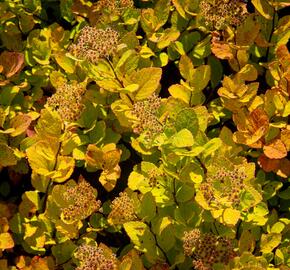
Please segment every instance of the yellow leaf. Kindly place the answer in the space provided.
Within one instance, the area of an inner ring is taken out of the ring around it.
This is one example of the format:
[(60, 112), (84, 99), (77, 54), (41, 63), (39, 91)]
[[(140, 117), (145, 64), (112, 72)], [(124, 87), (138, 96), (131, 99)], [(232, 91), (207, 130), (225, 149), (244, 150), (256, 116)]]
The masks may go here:
[(191, 94), (192, 94), (190, 90), (189, 90), (185, 87), (183, 85), (175, 84), (171, 86), (170, 86), (168, 90), (172, 97), (179, 99), (183, 101), (187, 104), (190, 104)]
[(6, 232), (5, 233), (1, 233), (0, 236), (0, 249), (9, 249), (14, 247), (14, 242), (12, 236), (11, 237), (10, 233)]
[(229, 225), (236, 225), (236, 224), (238, 221), (240, 217), (240, 212), (237, 210), (229, 208), (228, 208), (224, 210), (223, 215), (223, 219), (224, 223), (225, 223)]
[(189, 81), (192, 80), (193, 76), (194, 67), (190, 58), (186, 55), (182, 55), (179, 62), (179, 67), (180, 73), (182, 76), (184, 78)]
[(148, 97), (154, 93), (158, 88), (162, 73), (162, 69), (161, 68), (153, 67), (147, 67), (149, 68), (144, 68), (132, 74), (130, 78), (131, 82), (131, 83), (138, 84), (139, 88), (135, 97), (136, 100), (142, 100)]
[(252, 3), (260, 14), (265, 18), (269, 20), (272, 19), (272, 16), (274, 9), (269, 3), (267, 0), (251, 0)]

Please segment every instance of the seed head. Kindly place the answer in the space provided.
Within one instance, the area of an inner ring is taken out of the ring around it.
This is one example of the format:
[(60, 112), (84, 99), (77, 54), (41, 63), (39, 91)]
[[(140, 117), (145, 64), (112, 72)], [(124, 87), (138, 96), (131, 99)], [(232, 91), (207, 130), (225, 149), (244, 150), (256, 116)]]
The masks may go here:
[(138, 121), (134, 127), (134, 132), (138, 134), (145, 132), (148, 138), (152, 138), (155, 135), (160, 134), (163, 130), (163, 125), (159, 120), (157, 114), (159, 109), (161, 105), (161, 98), (160, 98), (154, 93), (149, 97), (145, 100), (136, 102), (133, 107), (132, 114), (136, 116), (138, 120)]
[(94, 27), (86, 26), (80, 31), (76, 44), (72, 44), (69, 49), (72, 54), (81, 59), (85, 60), (85, 59), (92, 63), (96, 63), (100, 58), (107, 58), (111, 55), (115, 53), (118, 44), (119, 36), (118, 32), (110, 28), (102, 29), (98, 29)]
[(216, 173), (206, 178), (206, 182), (202, 183), (199, 188), (207, 202), (210, 203), (213, 201), (217, 204), (221, 204), (221, 200), (231, 204), (232, 206), (237, 207), (240, 202), (240, 192), (245, 188), (244, 181), (247, 176), (241, 169), (235, 168), (231, 171), (224, 168), (217, 168)]
[(244, 1), (239, 0), (202, 0), (200, 3), (200, 14), (204, 17), (205, 23), (210, 29), (214, 29), (219, 30), (224, 29), (227, 25), (236, 26), (243, 22), (247, 14), (246, 6)]
[(69, 84), (65, 83), (61, 85), (56, 89), (56, 93), (47, 99), (47, 104), (57, 110), (61, 118), (65, 121), (71, 122), (72, 121), (76, 121), (79, 117), (84, 108), (83, 99), (83, 95), (85, 91), (84, 87), (75, 81)]
[(183, 240), (184, 255), (193, 257), (193, 263), (194, 267), (198, 270), (211, 270), (213, 265), (216, 263), (222, 263), (226, 265), (228, 264), (230, 260), (236, 256), (236, 254), (234, 251), (230, 240), (211, 234), (212, 233), (201, 234), (198, 229), (194, 229), (191, 231), (185, 232)]
[(115, 254), (111, 253), (112, 254), (106, 254), (103, 248), (100, 247), (83, 244), (78, 249), (75, 254), (75, 256), (79, 261), (80, 262), (80, 266), (75, 269), (77, 270), (117, 270), (117, 260)]
[(66, 191), (63, 195), (64, 199), (70, 204), (68, 207), (62, 209), (64, 220), (68, 222), (72, 222), (78, 220), (82, 220), (86, 218), (95, 212), (99, 210), (101, 206), (101, 202), (96, 200), (96, 192), (92, 186), (87, 182), (81, 178), (78, 184), (73, 187), (69, 186)]
[(111, 206), (112, 210), (109, 215), (108, 218), (113, 224), (122, 224), (126, 222), (135, 220), (136, 218), (133, 200), (128, 196), (126, 192), (121, 192), (118, 197), (113, 200)]
[(134, 1), (132, 0), (100, 0), (97, 3), (97, 7), (100, 9), (102, 9), (106, 8), (111, 11), (113, 10), (117, 10), (126, 8), (133, 7), (134, 5)]

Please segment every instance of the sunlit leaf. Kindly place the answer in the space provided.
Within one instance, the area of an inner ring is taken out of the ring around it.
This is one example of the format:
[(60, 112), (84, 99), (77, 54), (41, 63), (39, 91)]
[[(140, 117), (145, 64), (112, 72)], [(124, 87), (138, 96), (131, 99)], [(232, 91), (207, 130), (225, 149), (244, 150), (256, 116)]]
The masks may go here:
[(283, 158), (287, 156), (287, 151), (286, 147), (283, 142), (279, 139), (275, 139), (263, 147), (264, 153), (268, 158), (273, 159), (279, 159)]
[(144, 68), (134, 73), (130, 76), (131, 82), (139, 85), (139, 88), (135, 97), (137, 101), (138, 100), (142, 100), (148, 97), (156, 91), (159, 85), (160, 79), (161, 79), (162, 71), (160, 68), (151, 67), (149, 68)]

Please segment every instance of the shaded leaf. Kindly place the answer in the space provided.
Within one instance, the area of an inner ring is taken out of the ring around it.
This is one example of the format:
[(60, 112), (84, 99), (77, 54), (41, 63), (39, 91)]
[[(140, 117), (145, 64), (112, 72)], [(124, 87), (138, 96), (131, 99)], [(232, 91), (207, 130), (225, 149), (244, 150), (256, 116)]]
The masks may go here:
[(261, 15), (265, 18), (269, 20), (272, 18), (273, 9), (267, 0), (252, 0), (252, 3)]
[(15, 165), (17, 164), (17, 160), (14, 154), (14, 152), (12, 148), (7, 145), (3, 143), (0, 143), (0, 166), (4, 166), (3, 167)]
[(24, 55), (21, 53), (15, 52), (11, 52), (5, 51), (1, 53), (0, 58), (0, 66), (4, 67), (3, 68), (3, 71), (2, 71), (7, 78), (9, 78), (11, 77), (22, 70), (24, 66)]

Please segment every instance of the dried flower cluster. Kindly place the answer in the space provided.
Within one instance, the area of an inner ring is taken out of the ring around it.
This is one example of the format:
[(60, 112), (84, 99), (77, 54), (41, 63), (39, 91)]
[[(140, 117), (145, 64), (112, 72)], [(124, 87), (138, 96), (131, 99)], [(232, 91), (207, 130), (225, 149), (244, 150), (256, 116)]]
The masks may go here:
[(110, 10), (114, 10), (123, 9), (131, 7), (135, 6), (134, 5), (134, 1), (132, 0), (100, 0), (97, 2), (97, 6), (99, 9), (103, 9), (106, 8)]
[(212, 29), (220, 30), (225, 28), (228, 25), (234, 26), (238, 26), (245, 18), (247, 13), (246, 6), (244, 2), (240, 0), (203, 0), (200, 4), (200, 13), (203, 17), (207, 26)]
[(136, 116), (138, 118), (138, 122), (134, 127), (134, 132), (138, 134), (145, 132), (148, 138), (151, 138), (155, 135), (160, 134), (163, 130), (163, 125), (159, 120), (157, 114), (161, 104), (161, 98), (160, 98), (154, 93), (149, 97), (145, 100), (136, 102), (133, 107), (132, 114)]
[(191, 231), (184, 233), (183, 242), (184, 255), (193, 257), (193, 266), (198, 270), (212, 270), (213, 265), (216, 263), (222, 263), (226, 265), (228, 264), (230, 260), (234, 258), (236, 254), (233, 249), (231, 241), (221, 237), (211, 234), (212, 233), (201, 234), (198, 229), (194, 229)]
[(247, 177), (245, 173), (240, 168), (236, 168), (231, 171), (224, 168), (218, 168), (215, 174), (207, 177), (205, 182), (200, 185), (200, 190), (203, 194), (204, 197), (209, 204), (213, 202), (218, 205), (238, 206), (240, 202), (240, 194), (244, 187), (244, 181)]
[(101, 202), (96, 200), (96, 192), (92, 186), (82, 178), (77, 185), (72, 187), (68, 187), (66, 191), (63, 195), (64, 199), (70, 204), (68, 207), (62, 209), (64, 220), (69, 222), (79, 220), (85, 219), (93, 213), (99, 210), (101, 206)]
[(117, 270), (117, 260), (115, 254), (112, 253), (107, 255), (103, 248), (100, 247), (83, 244), (78, 249), (75, 254), (75, 257), (79, 260), (81, 265), (75, 269), (78, 270)]
[(109, 215), (109, 220), (114, 224), (122, 224), (126, 222), (135, 220), (136, 218), (133, 200), (128, 196), (126, 192), (121, 192), (118, 197), (113, 200), (111, 206), (112, 210)]
[(107, 58), (111, 55), (115, 53), (118, 44), (119, 36), (118, 32), (110, 28), (102, 29), (98, 29), (94, 27), (86, 26), (80, 31), (76, 44), (72, 44), (69, 49), (72, 54), (81, 59), (90, 61), (91, 63), (95, 63), (101, 58)]
[(161, 177), (163, 174), (159, 171), (156, 169), (152, 169), (148, 172), (149, 184), (152, 187), (157, 187), (158, 185), (158, 177)]
[(57, 110), (61, 118), (65, 121), (71, 122), (72, 121), (76, 121), (79, 117), (84, 108), (83, 99), (83, 95), (86, 89), (80, 84), (75, 81), (69, 84), (65, 83), (59, 86), (56, 91), (52, 96), (47, 99), (47, 104)]

